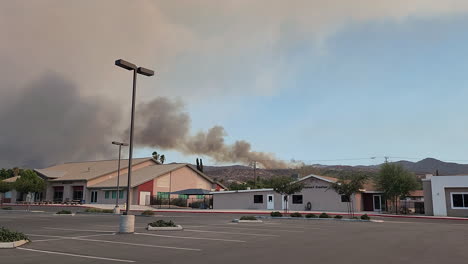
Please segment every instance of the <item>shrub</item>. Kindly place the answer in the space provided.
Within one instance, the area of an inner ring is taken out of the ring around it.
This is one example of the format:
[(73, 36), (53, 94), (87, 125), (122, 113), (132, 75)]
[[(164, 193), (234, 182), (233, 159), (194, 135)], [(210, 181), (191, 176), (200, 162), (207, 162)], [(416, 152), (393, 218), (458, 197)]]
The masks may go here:
[(313, 214), (306, 214), (305, 217), (308, 218), (317, 218), (317, 215)]
[(366, 214), (362, 215), (361, 215), (360, 219), (361, 217), (361, 220), (370, 220), (370, 217)]
[(11, 231), (3, 227), (1, 227), (0, 230), (0, 242), (12, 242), (22, 240), (28, 240), (29, 242), (29, 238), (25, 235), (23, 233)]
[(291, 217), (296, 217), (301, 218), (302, 216), (302, 214), (298, 212), (293, 212), (295, 213), (291, 213), (290, 216)]
[(319, 218), (329, 218), (329, 215), (326, 213), (321, 213), (319, 216)]
[(239, 219), (242, 220), (256, 220), (258, 219), (254, 216), (243, 216)]
[(333, 218), (337, 219), (341, 219), (344, 217), (341, 215), (335, 215), (335, 217)]
[(355, 216), (353, 217), (351, 218), (353, 219), (359, 219), (359, 218)]
[(179, 198), (173, 198), (172, 200), (171, 198), (171, 202), (170, 204), (175, 206), (182, 207), (187, 207), (187, 199)]
[(2, 210), (12, 210), (12, 207), (3, 207)]
[(152, 227), (176, 227), (176, 226), (172, 220), (168, 221), (160, 220), (158, 220), (156, 221), (148, 224)]
[(281, 212), (277, 211), (274, 211), (273, 213), (272, 211), (270, 215), (273, 217), (282, 217), (283, 216)]
[(155, 213), (151, 210), (146, 210), (142, 212), (141, 215), (146, 216), (153, 216), (154, 214)]
[(55, 214), (72, 214), (72, 212), (68, 210), (62, 210), (60, 211), (59, 211)]
[(113, 209), (108, 209), (92, 208), (88, 208), (84, 210), (86, 211), (84, 212), (91, 213), (112, 213), (114, 212)]

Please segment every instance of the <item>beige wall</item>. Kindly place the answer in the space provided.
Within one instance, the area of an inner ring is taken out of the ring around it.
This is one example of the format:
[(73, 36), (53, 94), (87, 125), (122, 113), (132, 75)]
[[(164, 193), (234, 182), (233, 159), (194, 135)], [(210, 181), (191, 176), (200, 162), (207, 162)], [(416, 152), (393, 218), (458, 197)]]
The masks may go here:
[(447, 212), (447, 216), (464, 217), (468, 217), (468, 209), (452, 209), (452, 206), (451, 201), (452, 201), (450, 193), (455, 192), (464, 192), (468, 193), (468, 188), (445, 188), (445, 195)]
[(170, 173), (161, 176), (155, 179), (153, 190), (153, 194), (157, 196), (157, 192), (173, 192), (186, 189), (201, 189), (210, 190), (214, 188), (213, 184), (206, 179), (201, 176), (191, 169), (187, 167), (183, 167)]
[(423, 181), (425, 180), (422, 181), (423, 185), (424, 204), (425, 215), (429, 215), (432, 216), (433, 214), (433, 207), (432, 192), (431, 181)]

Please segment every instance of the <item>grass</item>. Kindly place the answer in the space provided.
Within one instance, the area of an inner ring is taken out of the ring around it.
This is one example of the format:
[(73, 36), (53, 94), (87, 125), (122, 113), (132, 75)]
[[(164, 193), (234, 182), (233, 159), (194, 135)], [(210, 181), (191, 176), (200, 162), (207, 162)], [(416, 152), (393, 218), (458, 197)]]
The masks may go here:
[(12, 210), (12, 207), (3, 207), (0, 209), (5, 210)]
[(326, 213), (321, 213), (319, 216), (319, 218), (329, 218), (330, 216)]
[(28, 237), (22, 233), (18, 232), (12, 231), (3, 227), (1, 227), (0, 230), (0, 242), (13, 242), (17, 241), (24, 240), (30, 241)]
[(168, 221), (160, 220), (158, 220), (156, 221), (148, 224), (152, 227), (176, 227), (175, 223), (172, 220)]
[(92, 208), (88, 208), (83, 212), (92, 213), (112, 213), (114, 212), (113, 209), (108, 209)]
[(341, 219), (344, 217), (341, 215), (335, 215), (335, 217), (333, 218), (337, 219)]
[(370, 220), (370, 217), (366, 214), (365, 214), (360, 217), (362, 221), (363, 220)]
[(68, 210), (62, 210), (60, 211), (59, 211), (55, 214), (72, 214), (72, 212)]
[(311, 214), (306, 214), (305, 217), (308, 218), (317, 218), (317, 215), (310, 213)]
[(302, 216), (302, 214), (298, 212), (293, 212), (295, 213), (292, 213), (291, 212), (290, 217), (294, 217), (301, 218)]
[(142, 212), (141, 215), (146, 216), (153, 216), (154, 214), (155, 213), (151, 210), (146, 210)]
[(273, 217), (282, 217), (283, 216), (281, 212), (277, 211), (273, 211), (275, 212), (271, 212), (270, 215)]
[(258, 219), (254, 216), (243, 216), (239, 219), (242, 220), (256, 220)]

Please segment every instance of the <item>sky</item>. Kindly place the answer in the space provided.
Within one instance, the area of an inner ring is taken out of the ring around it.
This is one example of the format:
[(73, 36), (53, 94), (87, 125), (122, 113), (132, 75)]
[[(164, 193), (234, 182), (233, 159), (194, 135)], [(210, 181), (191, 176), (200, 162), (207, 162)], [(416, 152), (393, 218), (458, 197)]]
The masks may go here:
[(468, 107), (465, 102), (468, 97), (467, 65), (468, 57), (468, 2), (455, 0), (440, 1), (434, 0), (386, 1), (380, 0), (322, 1), (210, 1), (40, 1), (0, 1), (0, 33), (4, 42), (0, 47), (0, 59), (5, 62), (0, 68), (0, 120), (7, 128), (0, 140), (0, 166), (42, 166), (68, 161), (115, 157), (115, 151), (106, 141), (125, 140), (124, 131), (129, 126), (131, 74), (112, 65), (115, 59), (122, 58), (156, 71), (155, 78), (138, 77), (137, 106), (161, 97), (182, 102), (183, 110), (189, 117), (187, 141), (199, 132), (204, 133), (214, 126), (224, 127), (223, 150), (230, 151), (237, 141), (243, 140), (250, 143), (247, 157), (223, 158), (211, 151), (200, 153), (187, 148), (185, 143), (166, 148), (161, 142), (139, 142), (135, 151), (137, 157), (149, 156), (154, 150), (164, 153), (168, 162), (194, 162), (196, 157), (203, 157), (205, 165), (245, 163), (251, 152), (265, 152), (268, 158), (284, 161), (296, 160), (311, 164), (379, 164), (388, 156), (395, 160), (405, 159), (415, 161), (428, 157), (468, 163), (468, 156), (464, 142), (468, 142)]

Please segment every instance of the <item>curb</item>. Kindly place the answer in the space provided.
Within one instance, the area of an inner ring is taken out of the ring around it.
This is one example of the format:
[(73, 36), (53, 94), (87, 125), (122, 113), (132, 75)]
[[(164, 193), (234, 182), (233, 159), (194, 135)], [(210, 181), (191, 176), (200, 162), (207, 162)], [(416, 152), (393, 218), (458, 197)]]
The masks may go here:
[(178, 231), (183, 230), (183, 227), (180, 225), (175, 226), (177, 227), (153, 227), (149, 225), (147, 227), (148, 232), (149, 231)]
[(8, 242), (1, 242), (0, 245), (0, 249), (10, 249), (18, 247), (23, 245), (29, 242), (29, 240), (18, 240), (20, 241)]
[(261, 220), (245, 220), (235, 219), (231, 222), (240, 223), (263, 223), (263, 221)]

